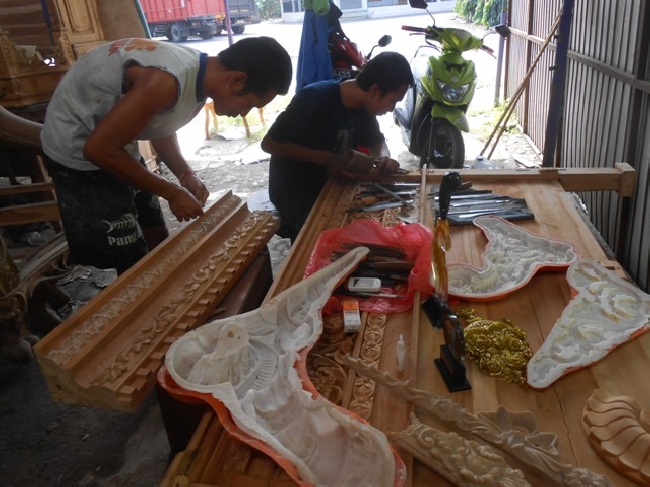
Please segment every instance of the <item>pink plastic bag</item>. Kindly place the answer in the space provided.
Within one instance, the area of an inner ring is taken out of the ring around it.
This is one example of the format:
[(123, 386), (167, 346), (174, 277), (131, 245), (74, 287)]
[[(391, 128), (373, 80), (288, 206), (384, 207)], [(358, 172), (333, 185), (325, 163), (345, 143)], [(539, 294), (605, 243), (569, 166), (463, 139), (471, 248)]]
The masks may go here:
[[(388, 228), (373, 220), (366, 219), (355, 221), (343, 227), (323, 231), (318, 238), (305, 271), (305, 277), (330, 264), (332, 252), (339, 252), (349, 250), (342, 247), (343, 243), (364, 243), (397, 247), (401, 248), (406, 258), (414, 263), (406, 287), (397, 294), (393, 288), (382, 288), (381, 293), (392, 293), (406, 296), (402, 298), (388, 298), (378, 297), (358, 298), (360, 310), (385, 313), (406, 311), (412, 308), (415, 292), (420, 290), (423, 300), (433, 293), (433, 288), (430, 281), (431, 271), (431, 257), (432, 233), (429, 229), (420, 224), (401, 224)], [(341, 295), (341, 299), (348, 298)]]

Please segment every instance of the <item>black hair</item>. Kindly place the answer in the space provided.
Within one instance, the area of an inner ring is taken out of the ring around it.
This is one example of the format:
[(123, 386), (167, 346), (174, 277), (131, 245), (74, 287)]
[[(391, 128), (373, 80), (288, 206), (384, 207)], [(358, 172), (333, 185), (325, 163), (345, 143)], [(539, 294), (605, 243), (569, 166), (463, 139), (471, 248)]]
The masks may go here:
[(404, 85), (411, 87), (414, 83), (413, 77), (409, 63), (403, 55), (397, 52), (391, 51), (384, 51), (369, 60), (362, 68), (356, 79), (359, 86), (363, 91), (368, 91), (373, 84), (377, 84), (380, 90), (382, 97), (388, 93), (397, 90)]
[(287, 95), (292, 79), (292, 63), (288, 52), (273, 38), (264, 36), (241, 39), (219, 53), (218, 57), (225, 68), (229, 70), (240, 71), (246, 73), (248, 78), (244, 92), (251, 92), (260, 97), (266, 95), (270, 90), (280, 95)]

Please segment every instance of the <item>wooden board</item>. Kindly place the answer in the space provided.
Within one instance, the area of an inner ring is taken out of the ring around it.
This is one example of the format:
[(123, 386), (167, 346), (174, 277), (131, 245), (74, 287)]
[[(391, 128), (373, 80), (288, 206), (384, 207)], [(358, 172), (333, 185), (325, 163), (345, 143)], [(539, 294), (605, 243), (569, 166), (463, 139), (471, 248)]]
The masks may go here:
[(129, 410), (136, 408), (156, 383), (156, 375), (169, 345), (182, 334), (206, 321), (280, 226), (278, 219), (267, 212), (250, 213), (240, 198), (229, 192), (211, 206), (202, 217), (192, 222), (148, 254), (84, 307), (37, 343), (35, 353), (50, 391), (56, 400), (82, 405)]
[[(633, 485), (631, 481), (605, 464), (590, 446), (581, 424), (582, 409), (595, 387), (612, 393), (634, 397), (643, 406), (650, 407), (650, 387), (644, 377), (650, 353), (650, 334), (645, 334), (621, 347), (596, 365), (571, 374), (544, 391), (535, 391), (521, 386), (500, 382), (483, 373), (471, 363), (466, 363), (471, 390), (450, 394), (433, 363), (443, 339), (442, 332), (432, 328), (418, 307), (412, 312), (386, 316), (380, 332), (376, 330), (367, 335), (362, 331), (354, 338), (335, 340), (326, 337), (314, 350), (317, 355), (309, 358), (311, 376), (322, 394), (352, 409), (363, 406), (361, 410), (375, 426), (386, 432), (403, 431), (411, 408), (404, 398), (349, 371), (337, 358), (347, 353), (363, 358), (364, 353), (372, 356), (371, 364), (401, 380), (410, 379), (419, 389), (451, 399), (473, 414), (495, 412), (500, 405), (515, 413), (532, 412), (541, 432), (548, 432), (557, 437), (557, 462), (590, 470), (597, 475), (605, 475), (616, 485)], [(572, 243), (582, 257), (609, 262), (608, 257), (577, 211), (570, 195), (566, 193), (557, 179), (544, 176), (497, 181), (492, 174), (487, 183), (476, 181), (475, 188), (491, 188), (495, 193), (525, 198), (536, 220), (517, 223), (528, 231)], [(527, 286), (497, 301), (486, 303), (459, 303), (453, 308), (472, 307), (483, 317), (500, 320), (506, 317), (526, 331), (533, 351), (537, 350), (571, 298), (571, 293), (562, 271), (537, 274)], [(204, 420), (206, 425), (192, 440), (191, 447), (177, 456), (163, 480), (162, 485), (177, 485), (182, 482), (210, 485), (226, 485), (233, 460), (226, 453), (235, 440), (225, 441), (222, 434), (209, 433), (218, 428), (215, 416), (208, 412)], [(355, 193), (349, 184), (330, 182), (323, 191), (277, 278), (269, 296), (275, 295), (301, 279), (315, 240), (322, 230), (347, 223), (346, 210)], [(487, 239), (476, 226), (451, 228), (452, 247), (447, 254), (449, 261), (462, 261), (479, 266)], [(238, 478), (238, 486), (267, 485), (258, 478), (256, 472), (268, 471), (270, 459), (240, 444), (237, 470), (249, 473)], [(417, 459), (409, 464), (408, 485), (450, 485), (449, 481)], [(395, 347), (400, 331), (406, 338), (413, 361), (401, 375), (395, 369)], [(455, 431), (453, 426), (418, 407), (415, 411), (422, 421), (441, 431)], [(519, 462), (513, 462), (513, 467), (522, 469), (528, 482), (537, 486), (549, 485), (548, 479)], [(283, 473), (276, 467), (267, 479), (282, 477)], [(440, 181), (441, 173), (426, 179), (433, 185)], [(213, 460), (209, 463), (194, 461), (209, 454)], [(328, 356), (323, 357), (320, 350), (327, 348), (326, 343), (331, 349)], [(362, 380), (357, 395), (354, 390), (356, 380)], [(328, 381), (320, 379), (323, 374), (328, 376)], [(220, 456), (229, 460), (215, 460)], [(471, 432), (464, 435), (473, 439)], [(431, 215), (425, 207), (423, 213)], [(470, 180), (470, 172), (464, 178)]]

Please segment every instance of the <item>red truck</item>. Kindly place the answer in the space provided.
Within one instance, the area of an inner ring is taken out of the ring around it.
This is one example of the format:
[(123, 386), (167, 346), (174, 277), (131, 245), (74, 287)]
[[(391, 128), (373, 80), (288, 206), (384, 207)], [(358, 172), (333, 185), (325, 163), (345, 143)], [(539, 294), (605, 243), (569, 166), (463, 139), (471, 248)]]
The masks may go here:
[[(197, 36), (203, 39), (209, 39), (226, 31), (226, 0), (140, 0), (141, 7), (146, 18), (150, 33), (152, 37), (163, 36), (174, 42), (185, 42), (189, 36)], [(234, 34), (240, 34), (244, 32), (245, 25), (260, 22), (259, 12), (255, 0), (227, 0), (229, 6), (231, 29)]]

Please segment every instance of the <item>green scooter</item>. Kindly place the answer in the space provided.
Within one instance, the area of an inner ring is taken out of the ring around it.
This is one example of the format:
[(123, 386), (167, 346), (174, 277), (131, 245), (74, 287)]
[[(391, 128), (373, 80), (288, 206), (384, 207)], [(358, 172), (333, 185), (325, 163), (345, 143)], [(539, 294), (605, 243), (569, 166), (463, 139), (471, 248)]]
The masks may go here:
[[(465, 160), (465, 148), (461, 131), (469, 132), (469, 128), (466, 112), (475, 92), (476, 82), (476, 72), (474, 62), (463, 57), (463, 52), (480, 49), (494, 56), (493, 50), (483, 44), (483, 39), (475, 36), (463, 29), (439, 27), (435, 25), (435, 20), (432, 15), (433, 25), (426, 27), (402, 26), (403, 30), (424, 34), (426, 43), (418, 48), (411, 62), (415, 84), (407, 93), (404, 99), (396, 108), (393, 113), (395, 123), (400, 126), (404, 142), (412, 154), (420, 157), (420, 165), (438, 168), (462, 168)], [(408, 0), (413, 8), (427, 9), (426, 0)], [(505, 26), (496, 26), (495, 31), (506, 37), (509, 33), (509, 29)], [(441, 54), (430, 56), (430, 49), (437, 49)]]

